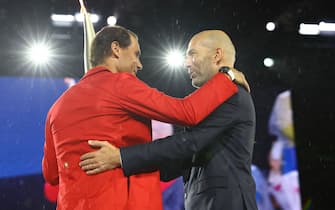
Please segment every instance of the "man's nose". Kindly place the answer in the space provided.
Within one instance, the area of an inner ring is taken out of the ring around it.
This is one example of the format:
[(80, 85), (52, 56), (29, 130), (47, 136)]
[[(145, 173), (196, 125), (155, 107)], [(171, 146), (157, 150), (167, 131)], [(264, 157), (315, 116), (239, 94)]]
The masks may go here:
[(143, 66), (141, 62), (139, 61), (138, 60), (137, 66), (137, 70), (142, 70), (143, 68)]
[(189, 57), (186, 57), (184, 61), (184, 67), (187, 69), (189, 69), (191, 65), (191, 62)]

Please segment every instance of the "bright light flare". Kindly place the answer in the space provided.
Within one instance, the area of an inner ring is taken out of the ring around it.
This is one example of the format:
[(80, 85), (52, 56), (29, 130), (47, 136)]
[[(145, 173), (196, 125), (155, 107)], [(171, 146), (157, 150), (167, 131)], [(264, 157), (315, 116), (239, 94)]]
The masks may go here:
[(31, 45), (27, 52), (27, 56), (29, 60), (30, 61), (34, 64), (37, 65), (41, 65), (48, 64), (52, 55), (52, 53), (50, 48), (47, 44), (41, 43)]
[(274, 60), (271, 58), (265, 58), (263, 62), (264, 64), (264, 66), (268, 67), (272, 67), (274, 64)]
[(320, 32), (319, 25), (317, 24), (309, 24), (301, 23), (299, 27), (299, 34), (304, 35), (316, 35), (320, 34)]
[(24, 34), (20, 34), (21, 41), (18, 41), (13, 54), (18, 61), (18, 67), (23, 70), (28, 71), (34, 74), (47, 75), (52, 71), (55, 71), (65, 66), (63, 58), (67, 58), (68, 57), (67, 53), (68, 47), (62, 43), (58, 42), (53, 36), (54, 35), (46, 31), (41, 31), (33, 26), (26, 26)]
[(319, 23), (319, 30), (322, 31), (331, 32), (335, 32), (335, 23), (331, 23), (323, 22), (323, 21)]
[(266, 25), (267, 32), (268, 31), (274, 31), (276, 27), (275, 23), (273, 22), (268, 22)]
[(73, 15), (59, 14), (53, 14), (51, 15), (51, 19), (52, 21), (67, 22), (73, 22), (75, 19)]
[[(93, 24), (98, 22), (100, 19), (99, 15), (95, 14), (91, 14), (90, 12), (89, 16), (90, 14), (90, 18)], [(84, 20), (84, 15), (81, 13), (76, 13), (75, 16), (74, 15), (76, 21), (79, 22), (83, 22)]]
[(171, 50), (167, 55), (165, 59), (167, 64), (167, 65), (173, 68), (178, 68), (183, 66), (184, 62), (184, 57), (183, 53), (179, 50)]
[(107, 19), (107, 24), (111, 26), (114, 26), (117, 22), (117, 18), (114, 16), (109, 16)]
[(51, 16), (52, 24), (56, 26), (64, 27), (68, 27), (72, 26), (75, 20), (75, 17), (73, 15), (59, 14), (52, 14)]

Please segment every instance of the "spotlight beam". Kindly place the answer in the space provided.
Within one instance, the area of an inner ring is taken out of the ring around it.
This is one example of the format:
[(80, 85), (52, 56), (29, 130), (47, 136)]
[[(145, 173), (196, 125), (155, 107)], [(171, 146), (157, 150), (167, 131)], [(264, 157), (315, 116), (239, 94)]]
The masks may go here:
[(168, 66), (172, 67), (173, 68), (178, 68), (183, 66), (184, 62), (184, 58), (183, 53), (179, 50), (172, 50), (168, 52), (165, 59)]

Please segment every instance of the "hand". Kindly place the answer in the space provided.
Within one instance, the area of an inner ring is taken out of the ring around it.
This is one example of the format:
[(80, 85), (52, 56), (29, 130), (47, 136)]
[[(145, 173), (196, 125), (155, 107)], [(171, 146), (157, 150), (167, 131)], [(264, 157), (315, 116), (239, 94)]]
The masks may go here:
[(88, 175), (92, 175), (104, 172), (104, 171), (111, 170), (117, 167), (120, 167), (120, 150), (106, 141), (93, 140), (89, 140), (88, 143), (91, 146), (95, 148), (100, 148), (99, 150), (85, 154), (80, 157), (81, 163), (80, 161), (79, 165), (83, 171), (84, 170)]
[(235, 80), (234, 81), (239, 84), (243, 86), (244, 86), (245, 89), (249, 92), (250, 92), (250, 87), (243, 73), (234, 68), (232, 68), (232, 70), (235, 76)]

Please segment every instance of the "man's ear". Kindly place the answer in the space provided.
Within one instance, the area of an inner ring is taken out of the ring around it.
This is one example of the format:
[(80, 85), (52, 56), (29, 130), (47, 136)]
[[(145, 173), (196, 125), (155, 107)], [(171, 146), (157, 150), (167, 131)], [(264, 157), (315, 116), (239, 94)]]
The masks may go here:
[(119, 58), (120, 52), (120, 47), (118, 42), (117, 41), (113, 41), (111, 44), (111, 48), (112, 56), (117, 57), (115, 58)]
[(222, 61), (224, 57), (224, 53), (222, 49), (223, 48), (216, 48), (215, 51), (214, 60), (215, 64), (218, 64), (222, 62), (220, 61)]

